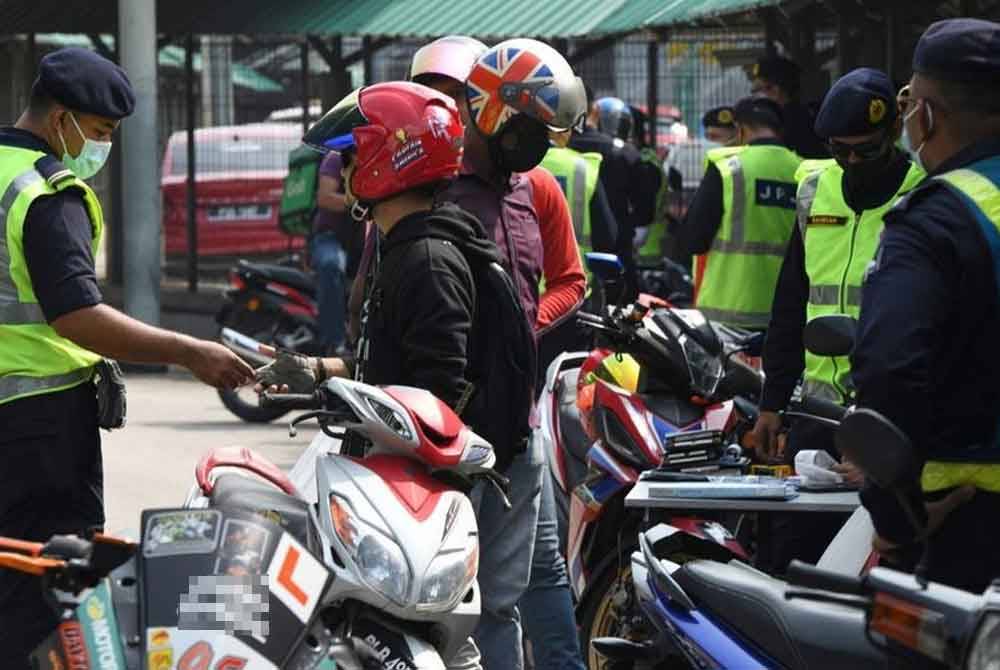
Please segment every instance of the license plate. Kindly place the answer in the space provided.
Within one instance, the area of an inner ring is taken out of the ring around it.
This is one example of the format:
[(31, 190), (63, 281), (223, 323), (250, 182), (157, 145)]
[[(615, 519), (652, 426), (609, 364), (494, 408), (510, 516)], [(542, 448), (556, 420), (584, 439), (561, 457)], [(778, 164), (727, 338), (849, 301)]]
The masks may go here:
[(418, 653), (410, 647), (407, 636), (391, 630), (377, 622), (367, 619), (362, 619), (355, 622), (353, 631), (353, 635), (367, 643), (374, 650), (380, 669), (389, 670), (417, 670), (421, 667), (417, 663), (416, 657)]
[(237, 221), (271, 219), (272, 209), (271, 205), (263, 204), (251, 204), (247, 205), (219, 206), (207, 207), (207, 219), (211, 222), (220, 222), (220, 223)]

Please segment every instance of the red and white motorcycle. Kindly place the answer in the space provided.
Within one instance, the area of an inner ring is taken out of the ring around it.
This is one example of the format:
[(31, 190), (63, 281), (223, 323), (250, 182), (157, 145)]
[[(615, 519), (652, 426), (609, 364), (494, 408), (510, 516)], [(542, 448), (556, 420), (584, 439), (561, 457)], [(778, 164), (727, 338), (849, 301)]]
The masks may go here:
[[(492, 469), (496, 458), (490, 444), (469, 429), (448, 406), (425, 390), (399, 386), (377, 387), (345, 379), (329, 379), (313, 395), (265, 394), (263, 403), (290, 409), (311, 409), (292, 423), (317, 418), (323, 431), (294, 470), (315, 475), (301, 490), (278, 468), (248, 449), (218, 449), (205, 456), (197, 468), (197, 482), (185, 505), (193, 508), (238, 506), (253, 509), (282, 525), (335, 574), (331, 585), (314, 606), (323, 608), (330, 636), (353, 640), (382, 667), (398, 669), (444, 669), (444, 663), (472, 633), (480, 614), (480, 597), (476, 581), (479, 551), (477, 522), (467, 493), (476, 481), (484, 479), (505, 491), (506, 480)], [(363, 459), (337, 453), (335, 427), (371, 442)]]

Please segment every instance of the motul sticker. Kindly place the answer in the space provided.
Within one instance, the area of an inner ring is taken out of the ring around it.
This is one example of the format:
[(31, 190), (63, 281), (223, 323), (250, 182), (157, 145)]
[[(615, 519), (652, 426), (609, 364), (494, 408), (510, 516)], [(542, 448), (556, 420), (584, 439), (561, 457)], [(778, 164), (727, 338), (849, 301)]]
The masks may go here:
[(275, 596), (304, 623), (309, 620), (323, 592), (329, 574), (328, 570), (288, 533), (283, 533), (267, 571), (269, 591)]
[(59, 624), (58, 629), (59, 636), (67, 663), (68, 670), (91, 670), (84, 636), (81, 625), (76, 621), (68, 621)]

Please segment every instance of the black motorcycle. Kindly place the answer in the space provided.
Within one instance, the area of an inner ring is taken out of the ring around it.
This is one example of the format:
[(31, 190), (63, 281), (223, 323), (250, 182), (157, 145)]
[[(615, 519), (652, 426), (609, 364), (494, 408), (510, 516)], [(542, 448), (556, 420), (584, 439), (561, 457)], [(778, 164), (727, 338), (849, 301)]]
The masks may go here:
[[(256, 368), (267, 363), (270, 359), (225, 336), (227, 329), (248, 337), (259, 342), (306, 355), (321, 355), (325, 353), (322, 349), (318, 323), (317, 287), (313, 275), (300, 269), (301, 263), (298, 257), (293, 256), (276, 264), (252, 263), (242, 259), (229, 273), (230, 288), (225, 292), (226, 301), (216, 317), (220, 330), (220, 341)], [(219, 396), (226, 408), (245, 421), (265, 424), (285, 414), (286, 410), (274, 407), (261, 407), (252, 388), (219, 391)]]

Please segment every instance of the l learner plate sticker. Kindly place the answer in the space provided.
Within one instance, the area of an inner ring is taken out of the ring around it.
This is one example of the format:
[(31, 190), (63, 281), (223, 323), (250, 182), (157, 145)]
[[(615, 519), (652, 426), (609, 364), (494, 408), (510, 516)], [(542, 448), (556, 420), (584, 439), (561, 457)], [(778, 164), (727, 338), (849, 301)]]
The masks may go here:
[(283, 533), (267, 571), (269, 591), (275, 596), (304, 623), (308, 622), (322, 594), (329, 575), (328, 570), (288, 533)]

